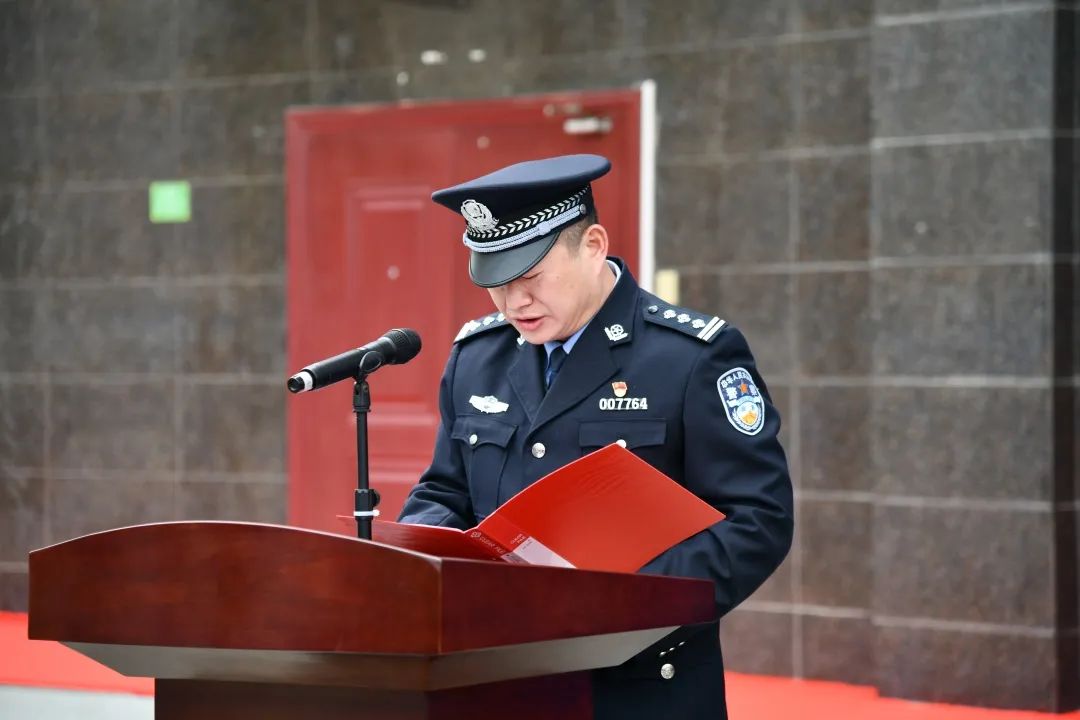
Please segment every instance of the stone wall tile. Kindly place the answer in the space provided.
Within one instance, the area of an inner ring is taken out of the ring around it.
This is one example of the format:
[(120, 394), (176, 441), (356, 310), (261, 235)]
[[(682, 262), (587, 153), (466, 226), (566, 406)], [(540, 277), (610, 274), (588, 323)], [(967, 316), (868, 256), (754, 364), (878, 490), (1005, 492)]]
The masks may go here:
[(280, 285), (271, 286), (196, 288), (178, 291), (180, 370), (190, 373), (285, 373), (285, 306), (284, 287)]
[(958, 497), (1049, 501), (1052, 497), (1052, 411), (1049, 389), (1013, 388), (902, 387), (875, 389), (871, 427), (874, 471), (877, 491), (886, 494), (931, 497)]
[(166, 276), (171, 274), (177, 263), (178, 250), (172, 224), (152, 224), (149, 219), (147, 189), (125, 190), (58, 192), (50, 197), (48, 228), (46, 240), (36, 261), (38, 276), (54, 278), (110, 278)]
[(884, 137), (982, 132), (1023, 128), (1048, 128), (1052, 120), (1052, 90), (1053, 14), (1047, 11), (1005, 13), (959, 20), (880, 26), (873, 31), (873, 109), (877, 137)]
[(0, 371), (42, 371), (48, 356), (38, 337), (48, 327), (51, 298), (48, 290), (29, 288), (0, 288)]
[(791, 675), (793, 670), (794, 616), (788, 613), (757, 611), (743, 608), (734, 610), (723, 617), (720, 623), (720, 636), (724, 659), (725, 671), (787, 676)]
[[(798, 95), (800, 106), (797, 145), (804, 146), (865, 145), (871, 137), (870, 76), (870, 43), (867, 37), (804, 43), (798, 47), (800, 81)], [(804, 3), (809, 7), (817, 3)]]
[(994, 374), (1036, 377), (1050, 373), (1051, 353), (1049, 294), (1050, 271), (1047, 267), (1034, 265), (1009, 266), (954, 266), (880, 269), (873, 271), (873, 326), (889, 329), (876, 335), (873, 350), (873, 371), (885, 375), (967, 375)]
[(171, 470), (175, 465), (174, 389), (172, 381), (145, 381), (102, 384), (65, 383), (54, 385), (49, 422), (53, 467), (80, 470), (115, 470), (156, 471)]
[(881, 615), (986, 623), (1053, 627), (1054, 621), (1052, 554), (1053, 531), (1049, 513), (1023, 510), (984, 510), (892, 505), (877, 505), (874, 518), (874, 612)]
[(5, 2), (0, 4), (0, 93), (17, 92), (31, 89), (38, 85), (40, 80), (35, 55), (35, 40), (40, 24), (34, 2)]
[(802, 601), (806, 604), (847, 608), (870, 608), (874, 581), (873, 549), (874, 545), (873, 506), (869, 503), (801, 498), (798, 503), (796, 518), (801, 527), (802, 573)]
[(44, 79), (54, 88), (79, 91), (123, 83), (166, 81), (172, 77), (175, 69), (175, 45), (173, 38), (174, 8), (184, 6), (169, 0), (57, 0), (38, 4), (42, 14), (39, 26), (44, 60)]
[(1049, 638), (1002, 634), (955, 632), (935, 628), (879, 627), (876, 632), (877, 686), (883, 696), (916, 699), (922, 701), (1048, 711), (1054, 710), (1055, 677), (1054, 639)]
[(854, 29), (866, 27), (872, 23), (874, 12), (874, 0), (845, 0), (838, 2), (797, 3), (800, 19), (801, 30), (805, 32), (816, 32), (841, 29)]
[(1014, 254), (1048, 251), (1052, 223), (1052, 162), (1049, 140), (1027, 140), (885, 149), (874, 152), (873, 199), (879, 231), (875, 255), (888, 257)]
[(799, 160), (794, 163), (798, 186), (798, 259), (805, 261), (854, 261), (867, 259), (870, 245), (871, 165), (869, 154), (861, 154)]
[[(498, 0), (476, 0), (466, 3), (380, 3), (379, 26), (386, 34), (384, 42), (394, 65), (414, 69), (421, 67), (420, 54), (426, 50), (438, 50), (446, 53), (448, 61), (455, 63), (465, 61), (468, 49), (483, 48), (495, 63), (504, 59), (511, 39), (521, 41), (514, 33), (514, 12), (507, 12), (506, 4)], [(384, 50), (375, 39), (376, 48), (373, 52), (381, 54)], [(369, 31), (365, 36), (371, 40)]]
[(46, 463), (45, 440), (45, 412), (46, 402), (44, 384), (39, 381), (21, 381), (0, 379), (0, 467), (43, 468)]
[(52, 313), (49, 324), (35, 336), (38, 355), (48, 359), (48, 367), (56, 371), (97, 372), (169, 372), (176, 368), (176, 300), (173, 291), (163, 287), (116, 286), (101, 288), (56, 289), (52, 294)]
[(766, 45), (734, 48), (724, 54), (727, 92), (722, 115), (725, 153), (749, 153), (786, 148), (795, 144), (797, 134), (796, 119), (796, 74), (799, 68), (799, 53), (796, 47), (788, 45)]
[[(469, 96), (474, 97), (485, 89), (489, 95), (507, 96), (511, 95), (606, 90), (616, 87), (627, 87), (638, 83), (649, 74), (645, 69), (648, 59), (636, 56), (628, 57), (617, 54), (577, 55), (546, 57), (531, 59), (510, 58), (496, 71), (482, 73), (483, 77), (469, 87)], [(711, 91), (707, 85), (702, 90), (703, 102), (707, 102)], [(438, 92), (437, 86), (425, 78), (430, 92)], [(401, 94), (414, 92), (406, 85), (397, 91)], [(466, 75), (478, 73), (475, 67), (467, 70)], [(459, 82), (468, 82), (463, 77)]]
[(45, 174), (44, 149), (38, 139), (37, 129), (39, 122), (38, 99), (33, 97), (9, 97), (0, 99), (0, 183), (10, 183), (31, 182), (39, 179)]
[(345, 105), (392, 102), (399, 99), (400, 88), (397, 82), (398, 71), (390, 69), (355, 72), (344, 75), (325, 75), (312, 80), (310, 102), (316, 105)]
[(181, 482), (177, 488), (177, 519), (194, 520), (222, 520), (284, 524), (286, 520), (287, 488), (284, 484), (231, 482)]
[(510, 94), (511, 80), (511, 65), (499, 62), (486, 62), (480, 69), (466, 58), (459, 58), (443, 64), (427, 65), (420, 63), (413, 64), (403, 77), (408, 81), (398, 86), (398, 97), (403, 100), (426, 100), (453, 99), (457, 100), (484, 99)]
[(59, 542), (95, 532), (140, 524), (175, 520), (175, 484), (168, 477), (147, 480), (103, 479), (51, 480), (49, 496), (51, 543)]
[(658, 267), (691, 266), (699, 264), (703, 249), (715, 254), (717, 215), (717, 203), (708, 188), (715, 188), (719, 183), (721, 171), (720, 166), (702, 166), (660, 165), (657, 169), (658, 176), (656, 206), (656, 259)]
[[(640, 10), (621, 0), (595, 0), (588, 5), (587, 12), (577, 0), (550, 0), (543, 3), (521, 3), (503, 17), (499, 25), (506, 37), (506, 48), (516, 57), (528, 58), (610, 51), (642, 46), (628, 40), (636, 34), (642, 14)], [(493, 43), (478, 43), (475, 35), (465, 44), (488, 45)]]
[(801, 484), (803, 488), (829, 490), (858, 491), (866, 492), (873, 489), (876, 468), (873, 463), (871, 438), (876, 425), (872, 425), (872, 403), (873, 391), (868, 387), (805, 387), (800, 390), (799, 427), (802, 478)]
[(48, 271), (42, 258), (50, 221), (51, 195), (22, 189), (0, 194), (0, 280), (28, 280), (40, 277)]
[(395, 56), (395, 41), (388, 31), (384, 10), (386, 3), (357, 3), (353, 0), (316, 0), (315, 53), (316, 69), (323, 71), (339, 70), (369, 69), (393, 65)]
[(863, 271), (807, 273), (798, 276), (797, 300), (799, 311), (797, 326), (799, 363), (803, 374), (810, 376), (825, 376), (866, 375), (870, 369), (876, 334), (870, 311), (871, 284), (869, 273)]
[(876, 0), (876, 11), (878, 15), (899, 16), (914, 14), (944, 12), (968, 10), (992, 10), (996, 9), (1007, 10), (1010, 4), (1021, 3), (1028, 5), (1038, 4), (1051, 5), (1055, 0)]
[[(656, 82), (659, 137), (658, 158), (674, 155), (715, 155), (724, 151), (725, 129), (724, 111), (728, 100), (727, 92), (729, 78), (724, 66), (724, 57), (720, 52), (709, 50), (688, 50), (647, 54), (638, 62), (619, 59), (614, 62)], [(617, 73), (612, 79), (623, 80)]]
[(752, 161), (726, 164), (722, 166), (719, 188), (712, 188), (714, 200), (717, 204), (717, 223), (714, 237), (701, 249), (700, 260), (704, 263), (726, 265), (741, 263), (780, 263), (793, 259), (794, 249), (791, 236), (789, 207), (791, 191), (789, 179), (791, 167), (787, 161)]
[(271, 3), (236, 0), (187, 0), (176, 5), (179, 15), (179, 55), (181, 59), (181, 71), (186, 77), (245, 76), (275, 73), (301, 72), (307, 69), (305, 40), (308, 0), (277, 0)]
[(0, 562), (26, 562), (28, 551), (44, 546), (45, 483), (39, 477), (20, 477), (7, 473), (0, 465)]
[(284, 439), (285, 417), (285, 394), (280, 383), (254, 384), (206, 385), (192, 382), (186, 385), (182, 392), (182, 419), (181, 449), (184, 470), (218, 472), (283, 472), (285, 458)]
[(284, 173), (284, 117), (287, 107), (308, 103), (311, 90), (306, 82), (282, 82), (271, 84), (190, 89), (181, 94), (181, 125), (184, 142), (180, 163), (181, 172), (200, 176)]
[(735, 0), (682, 0), (676, 3), (659, 0), (628, 0), (629, 38), (631, 45), (660, 46), (678, 44), (708, 44), (750, 37), (766, 37), (780, 35), (792, 31), (795, 21), (792, 3), (787, 0), (764, 0), (749, 5)]
[(95, 181), (171, 177), (176, 174), (177, 150), (173, 137), (175, 102), (172, 93), (160, 91), (88, 94), (50, 96), (44, 100), (44, 125), (48, 144), (47, 149), (48, 171), (57, 179)]
[(832, 617), (805, 615), (801, 618), (802, 630), (802, 661), (804, 678), (844, 682), (859, 685), (873, 685), (876, 678), (876, 656), (874, 650), (875, 634), (869, 618), (855, 617)]
[(277, 184), (221, 187), (195, 185), (192, 190), (192, 221), (177, 228), (179, 250), (176, 263), (177, 273), (181, 275), (237, 275), (285, 273), (285, 201), (284, 188)]

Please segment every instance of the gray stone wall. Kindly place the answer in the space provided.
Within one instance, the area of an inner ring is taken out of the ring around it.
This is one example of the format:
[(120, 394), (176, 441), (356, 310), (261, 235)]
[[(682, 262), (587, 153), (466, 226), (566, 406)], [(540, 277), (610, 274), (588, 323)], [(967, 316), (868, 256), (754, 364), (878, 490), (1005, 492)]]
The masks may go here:
[[(659, 82), (660, 131), (657, 266), (681, 271), (682, 302), (720, 314), (745, 329), (780, 408), (798, 495), (797, 545), (780, 571), (723, 625), (730, 669), (870, 684), (889, 695), (1007, 707), (1062, 709), (1080, 704), (1080, 572), (1077, 378), (1079, 374), (1076, 11), (1075, 2), (983, 0), (616, 0), (570, 1), (421, 0), (0, 0), (0, 603), (25, 607), (27, 549), (85, 532), (132, 522), (191, 516), (284, 519), (284, 262), (282, 113), (288, 105), (499, 96), (555, 90), (627, 86), (649, 76)], [(196, 217), (187, 225), (150, 225), (146, 219), (146, 182), (172, 176), (192, 179)], [(447, 65), (424, 66), (418, 56), (426, 48), (447, 52)], [(482, 65), (465, 59), (474, 46), (488, 51)]]

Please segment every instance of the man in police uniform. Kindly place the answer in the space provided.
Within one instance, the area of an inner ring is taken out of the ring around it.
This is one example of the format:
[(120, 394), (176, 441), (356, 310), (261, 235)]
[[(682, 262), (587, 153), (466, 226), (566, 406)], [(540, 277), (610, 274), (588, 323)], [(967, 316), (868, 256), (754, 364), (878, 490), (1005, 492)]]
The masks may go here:
[[(591, 451), (617, 441), (727, 515), (725, 520), (675, 546), (648, 563), (641, 572), (710, 579), (714, 584), (718, 618), (751, 594), (778, 566), (790, 548), (793, 526), (792, 492), (784, 453), (776, 437), (781, 423), (743, 336), (721, 318), (670, 305), (641, 289), (621, 259), (609, 258), (606, 228), (597, 223), (590, 183), (608, 172), (611, 163), (596, 155), (573, 155), (521, 163), (433, 194), (433, 199), (465, 217), (471, 281), (489, 290), (497, 312), (466, 323), (455, 340), (440, 386), (441, 421), (431, 465), (407, 499), (399, 521), (468, 529), (533, 481)], [(715, 625), (681, 630), (620, 667), (593, 672), (595, 716), (599, 718), (711, 718), (726, 717), (721, 654)]]

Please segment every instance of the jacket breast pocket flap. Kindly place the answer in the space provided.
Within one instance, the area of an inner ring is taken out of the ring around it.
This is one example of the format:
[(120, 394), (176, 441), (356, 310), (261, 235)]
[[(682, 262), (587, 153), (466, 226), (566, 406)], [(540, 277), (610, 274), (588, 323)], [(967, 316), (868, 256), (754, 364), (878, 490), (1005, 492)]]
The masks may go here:
[(579, 439), (581, 447), (603, 447), (613, 443), (625, 444), (628, 449), (665, 444), (667, 422), (662, 419), (635, 419), (633, 420), (623, 420), (582, 422), (579, 431)]
[(477, 448), (483, 445), (490, 444), (505, 448), (514, 434), (516, 427), (493, 418), (466, 415), (456, 418), (451, 430), (451, 438), (461, 441), (468, 447)]

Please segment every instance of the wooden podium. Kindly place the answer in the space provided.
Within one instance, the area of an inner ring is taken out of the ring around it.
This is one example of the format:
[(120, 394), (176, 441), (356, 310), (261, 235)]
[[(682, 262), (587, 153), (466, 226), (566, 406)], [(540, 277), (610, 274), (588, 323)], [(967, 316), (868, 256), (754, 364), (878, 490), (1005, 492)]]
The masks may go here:
[(156, 677), (155, 715), (160, 719), (321, 718), (436, 719), (591, 718), (590, 669), (618, 665), (680, 626), (713, 620), (712, 586), (708, 581), (441, 558), (343, 536), (282, 526), (224, 522), (179, 522), (135, 526), (89, 535), (30, 553), (29, 637), (58, 641), (126, 675)]

